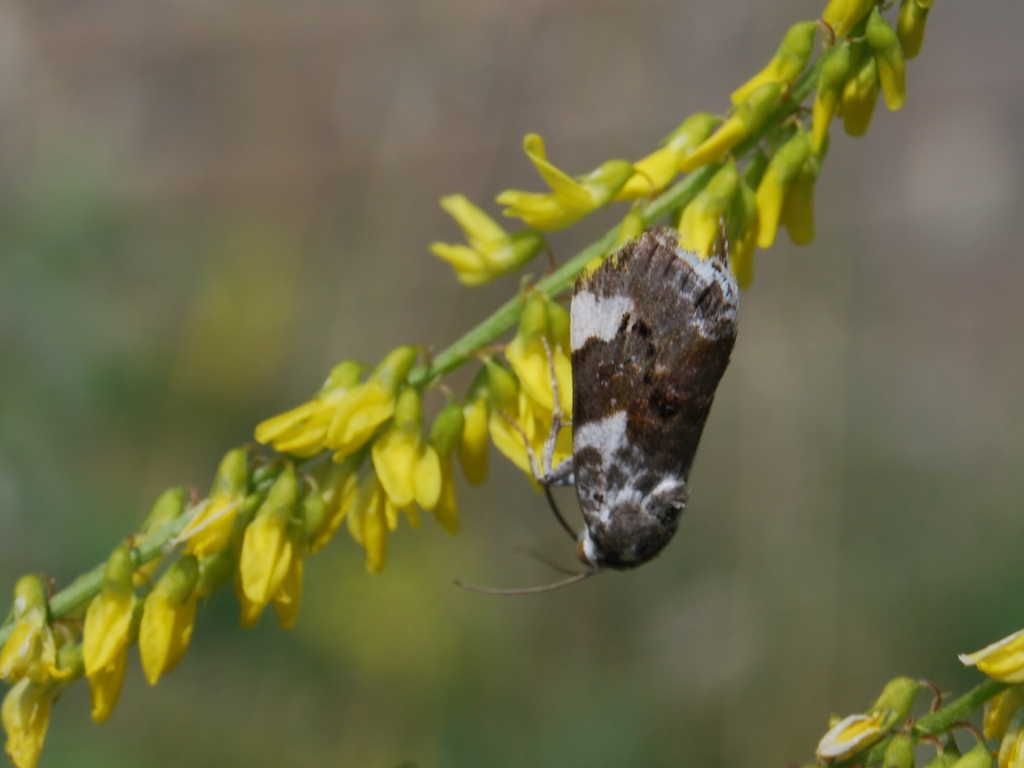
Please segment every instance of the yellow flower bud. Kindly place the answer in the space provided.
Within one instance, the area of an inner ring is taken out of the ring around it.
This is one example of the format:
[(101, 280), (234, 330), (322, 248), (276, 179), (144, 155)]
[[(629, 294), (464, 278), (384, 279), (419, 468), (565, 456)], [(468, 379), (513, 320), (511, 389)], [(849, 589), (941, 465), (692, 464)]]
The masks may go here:
[(972, 654), (960, 654), (959, 659), (965, 666), (974, 666), (990, 677), (1001, 682), (1012, 684), (1024, 682), (1024, 630), (1020, 630)]
[(478, 396), (468, 401), (463, 407), (464, 423), (463, 432), (458, 447), (459, 463), (469, 485), (479, 485), (486, 479), (488, 467), (488, 424), (489, 410), (486, 396)]
[(822, 15), (822, 19), (830, 26), (837, 38), (843, 38), (864, 18), (875, 5), (876, 0), (831, 0)]
[(334, 367), (323, 387), (312, 400), (284, 413), (266, 420), (257, 426), (255, 436), (258, 442), (272, 445), (278, 451), (301, 457), (312, 457), (325, 449), (328, 429), (338, 406), (345, 394), (357, 384), (364, 368), (354, 361), (345, 361)]
[(209, 556), (225, 548), (228, 544), (236, 517), (245, 500), (249, 482), (249, 455), (247, 449), (239, 448), (226, 453), (219, 466), (211, 492), (202, 509), (189, 523), (178, 536), (178, 541), (186, 541), (185, 552), (201, 558)]
[[(815, 233), (814, 222), (813, 189), (821, 168), (821, 156), (811, 153), (807, 158), (794, 179), (790, 188), (786, 194), (781, 215), (781, 222), (787, 229), (791, 239), (795, 244), (804, 245), (812, 241)], [(827, 149), (827, 142), (823, 149)]]
[(766, 250), (773, 244), (782, 215), (785, 200), (791, 186), (800, 172), (810, 153), (810, 134), (802, 131), (797, 133), (781, 147), (770, 161), (756, 193), (756, 199), (759, 219), (758, 246)]
[(199, 578), (195, 588), (195, 593), (198, 599), (205, 600), (211, 597), (231, 580), (236, 570), (237, 555), (230, 547), (213, 555), (202, 559), (199, 564)]
[[(430, 436), (430, 452), (418, 462), (417, 471), (418, 502), (423, 508), (433, 512), (438, 522), (450, 533), (457, 533), (459, 526), (452, 465), (452, 454), (459, 446), (465, 426), (465, 419), (462, 407), (451, 399), (432, 425)], [(431, 498), (420, 498), (419, 490), (429, 485), (434, 490)], [(486, 442), (486, 427), (483, 435)]]
[(327, 446), (335, 451), (334, 460), (338, 462), (357, 450), (371, 438), (379, 426), (393, 415), (395, 394), (406, 379), (418, 356), (418, 348), (413, 346), (399, 347), (387, 355), (370, 376), (368, 381), (351, 389), (338, 401), (334, 415), (327, 432)]
[[(719, 117), (706, 113), (697, 113), (689, 117), (662, 142), (663, 146), (643, 159), (634, 163), (635, 172), (615, 198), (619, 200), (629, 200), (652, 195), (664, 189), (681, 170), (680, 166), (684, 158), (697, 146), (704, 141), (721, 121)], [(640, 230), (627, 235), (620, 234), (620, 243), (640, 235), (644, 229), (641, 223)]]
[(832, 47), (824, 55), (817, 83), (817, 91), (812, 113), (813, 151), (817, 153), (823, 144), (830, 124), (841, 104), (843, 89), (851, 71), (851, 46), (845, 42)]
[(137, 600), (132, 588), (132, 574), (133, 568), (131, 547), (128, 542), (124, 542), (114, 550), (106, 564), (102, 591), (90, 603), (86, 613), (83, 632), (83, 657), (86, 674), (91, 678), (114, 664), (118, 656), (129, 644), (133, 610)]
[(109, 718), (115, 708), (120, 696), (126, 671), (129, 646), (135, 641), (138, 635), (142, 611), (142, 603), (136, 600), (133, 604), (126, 640), (111, 658), (108, 664), (97, 669), (87, 675), (92, 700), (91, 717), (96, 723), (103, 723)]
[(531, 193), (515, 190), (506, 190), (497, 197), (497, 202), (508, 207), (503, 211), (504, 215), (522, 219), (529, 226), (544, 231), (554, 231), (570, 226), (594, 211), (610, 203), (634, 173), (633, 164), (623, 160), (607, 161), (590, 173), (576, 180), (547, 161), (544, 140), (537, 134), (528, 134), (524, 139), (523, 148), (540, 175), (551, 189), (551, 193)]
[(1012, 718), (1021, 708), (1024, 703), (1024, 686), (1019, 684), (1009, 687), (985, 703), (983, 723), (983, 734), (986, 738), (995, 739), (1001, 739), (1005, 736)]
[(927, 6), (917, 0), (902, 0), (897, 18), (897, 35), (906, 59), (914, 59), (920, 52), (923, 42), (930, 2)]
[(48, 619), (48, 612), (45, 588), (39, 576), (27, 575), (20, 578), (15, 586), (12, 614), (14, 623), (11, 633), (0, 653), (0, 679), (11, 684), (25, 677), (40, 684), (61, 674), (57, 666), (57, 652), (56, 643)]
[(867, 132), (876, 103), (880, 87), (876, 59), (872, 56), (867, 56), (854, 75), (849, 79), (844, 87), (841, 108), (846, 133), (851, 136), (862, 136)]
[(756, 192), (744, 179), (740, 185), (726, 220), (730, 251), (730, 265), (740, 288), (747, 288), (754, 280), (753, 257), (757, 242), (758, 230), (758, 215), (756, 203)]
[(780, 83), (764, 83), (753, 90), (745, 100), (736, 106), (735, 110), (716, 131), (684, 158), (680, 165), (681, 170), (688, 172), (717, 161), (743, 140), (758, 130), (778, 103), (785, 86)]
[(554, 385), (552, 379), (552, 369), (557, 382), (560, 408), (567, 418), (571, 415), (572, 401), (571, 367), (568, 313), (560, 304), (539, 293), (535, 293), (527, 301), (516, 335), (506, 348), (505, 355), (517, 377), (522, 391), (548, 411), (554, 410)]
[(912, 737), (906, 733), (898, 733), (893, 736), (885, 750), (882, 763), (882, 768), (914, 768), (914, 745)]
[(986, 744), (979, 740), (974, 747), (966, 753), (961, 756), (954, 764), (954, 768), (992, 768), (992, 756)]
[(1018, 709), (1017, 713), (1012, 717), (1006, 732), (1001, 742), (998, 754), (998, 768), (1022, 768), (1024, 764), (1024, 711)]
[(678, 227), (680, 232), (679, 243), (681, 247), (707, 257), (711, 251), (718, 235), (720, 222), (731, 206), (739, 188), (740, 178), (735, 162), (730, 157), (708, 183), (684, 209)]
[(166, 571), (145, 600), (139, 635), (139, 649), (144, 673), (150, 684), (154, 686), (162, 675), (172, 670), (184, 656), (191, 638), (199, 596), (195, 589), (199, 579), (200, 567), (197, 558), (186, 554)]
[[(318, 476), (324, 508), (323, 522), (313, 530), (309, 538), (308, 550), (312, 553), (318, 552), (331, 539), (350, 509), (358, 483), (357, 471), (363, 460), (363, 455), (357, 454), (347, 458), (339, 464), (331, 462), (319, 468)], [(309, 517), (307, 517), (307, 531), (309, 531)]]
[(378, 573), (383, 570), (386, 562), (387, 534), (388, 530), (387, 518), (389, 514), (387, 508), (389, 502), (374, 471), (370, 471), (360, 483), (347, 518), (349, 530), (354, 540), (364, 548), (367, 557), (366, 566), (369, 573)]
[(464, 232), (468, 245), (453, 245), (437, 242), (431, 244), (430, 249), (435, 255), (451, 263), (460, 282), (472, 286), (481, 285), (524, 265), (544, 247), (544, 239), (537, 231), (526, 230), (510, 235), (491, 218), (462, 195), (453, 195), (441, 198), (441, 206), (455, 219)]
[(296, 546), (287, 571), (278, 590), (273, 597), (273, 607), (281, 630), (289, 630), (295, 625), (301, 605), (304, 567), (304, 562)]
[(886, 717), (883, 712), (873, 714), (857, 714), (846, 717), (834, 725), (822, 738), (817, 746), (816, 753), (819, 758), (826, 760), (844, 760), (877, 741), (884, 732), (883, 726)]
[(275, 481), (262, 505), (245, 531), (239, 562), (242, 590), (249, 601), (261, 609), (268, 604), (280, 588), (291, 564), (292, 558), (298, 556), (289, 528), (297, 500), (297, 480), (292, 466), (288, 464)]
[(905, 103), (906, 95), (906, 68), (903, 50), (895, 30), (886, 22), (877, 6), (869, 17), (866, 29), (866, 41), (873, 52), (877, 65), (879, 79), (887, 107), (893, 111), (899, 110)]
[(815, 36), (818, 26), (817, 20), (796, 23), (787, 32), (776, 54), (764, 69), (731, 94), (732, 104), (738, 104), (747, 98), (758, 87), (766, 83), (781, 83), (791, 86), (807, 65), (813, 50)]

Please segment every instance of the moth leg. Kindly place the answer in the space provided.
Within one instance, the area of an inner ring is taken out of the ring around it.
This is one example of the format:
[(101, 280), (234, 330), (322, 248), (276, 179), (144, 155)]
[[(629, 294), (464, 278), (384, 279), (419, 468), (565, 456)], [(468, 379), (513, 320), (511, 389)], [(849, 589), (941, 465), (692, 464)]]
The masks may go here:
[(560, 404), (560, 393), (552, 354), (547, 339), (542, 337), (542, 341), (548, 362), (551, 378), (553, 398), (553, 408), (551, 429), (545, 442), (542, 467), (543, 471), (543, 477), (537, 477), (538, 481), (546, 486), (553, 485), (573, 485), (575, 481), (571, 457), (564, 460), (557, 467), (553, 467), (553, 459), (558, 435), (564, 426), (571, 426), (571, 421), (565, 419)]

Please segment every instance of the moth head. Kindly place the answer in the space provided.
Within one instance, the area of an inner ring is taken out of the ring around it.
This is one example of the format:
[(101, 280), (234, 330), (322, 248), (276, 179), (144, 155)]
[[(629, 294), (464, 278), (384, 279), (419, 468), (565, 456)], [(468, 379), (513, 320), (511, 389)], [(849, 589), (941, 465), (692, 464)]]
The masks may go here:
[(674, 477), (664, 479), (647, 493), (621, 496), (608, 502), (580, 533), (577, 543), (577, 556), (585, 564), (592, 568), (630, 569), (639, 566), (655, 557), (673, 537), (688, 497), (688, 493), (685, 481)]

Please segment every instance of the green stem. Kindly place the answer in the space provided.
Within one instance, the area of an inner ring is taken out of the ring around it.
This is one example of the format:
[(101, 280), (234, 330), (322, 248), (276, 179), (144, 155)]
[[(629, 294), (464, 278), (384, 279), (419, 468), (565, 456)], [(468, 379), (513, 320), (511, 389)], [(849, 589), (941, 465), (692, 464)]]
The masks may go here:
[(937, 711), (919, 718), (914, 725), (913, 731), (915, 735), (935, 735), (946, 732), (954, 722), (966, 719), (976, 710), (986, 702), (1007, 688), (1008, 684), (990, 679), (983, 682), (948, 705)]
[[(51, 619), (58, 619), (70, 616), (93, 599), (102, 589), (106, 564), (102, 563), (75, 579), (72, 583), (52, 597), (49, 602)], [(203, 507), (200, 503), (186, 510), (182, 515), (153, 532), (146, 535), (139, 545), (132, 550), (133, 564), (136, 568), (155, 559), (162, 554), (165, 548), (194, 518)], [(5, 644), (13, 628), (14, 621), (10, 621), (0, 629), (0, 649)]]

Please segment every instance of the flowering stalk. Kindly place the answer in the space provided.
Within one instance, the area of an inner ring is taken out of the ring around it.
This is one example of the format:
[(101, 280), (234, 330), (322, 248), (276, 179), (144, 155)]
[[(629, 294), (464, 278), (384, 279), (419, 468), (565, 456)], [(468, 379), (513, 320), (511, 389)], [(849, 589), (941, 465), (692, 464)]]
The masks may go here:
[[(32, 576), (19, 580), (13, 612), (0, 628), (0, 677), (13, 686), (3, 708), (9, 753), (19, 768), (35, 766), (48, 723), (49, 707), (66, 685), (84, 674), (93, 689), (93, 719), (105, 720), (117, 702), (129, 645), (139, 642), (146, 678), (155, 685), (186, 653), (198, 605), (217, 590), (233, 584), (243, 626), (253, 626), (269, 604), (285, 630), (295, 623), (301, 602), (304, 558), (319, 551), (344, 524), (365, 553), (368, 572), (385, 568), (388, 536), (406, 523), (417, 528), (421, 509), (451, 534), (460, 527), (452, 477), (457, 462), (472, 485), (486, 478), (488, 440), (529, 475), (552, 425), (572, 419), (568, 312), (553, 299), (616, 248), (669, 216), (681, 231), (679, 244), (704, 255), (725, 222), (741, 287), (752, 282), (754, 249), (770, 247), (781, 224), (798, 245), (813, 239), (813, 189), (827, 151), (829, 123), (840, 116), (851, 136), (866, 132), (879, 94), (893, 111), (905, 102), (905, 60), (920, 49), (930, 0), (903, 0), (895, 27), (887, 22), (876, 0), (829, 0), (821, 21), (802, 21), (791, 27), (771, 62), (732, 94), (733, 105), (725, 115), (691, 115), (656, 150), (636, 162), (614, 158), (575, 178), (551, 163), (542, 137), (528, 134), (523, 147), (550, 192), (504, 191), (495, 199), (526, 227), (510, 233), (461, 194), (441, 201), (462, 229), (467, 244), (432, 243), (433, 253), (450, 264), (463, 285), (479, 285), (523, 267), (545, 247), (546, 236), (616, 203), (629, 203), (629, 211), (606, 234), (512, 298), (446, 349), (425, 361), (420, 346), (399, 346), (372, 368), (353, 361), (340, 362), (310, 401), (261, 422), (254, 435), (266, 448), (238, 447), (224, 456), (208, 497), (185, 503), (184, 489), (170, 489), (159, 498), (141, 531), (121, 542), (108, 560), (47, 600), (42, 579)], [(900, 763), (911, 739), (942, 732), (1000, 690), (998, 682), (908, 727), (907, 715), (920, 686), (903, 678), (890, 684), (870, 711), (836, 722), (818, 748), (823, 761), (847, 761), (867, 751)], [(452, 370), (477, 361), (481, 369), (463, 401), (451, 394), (432, 424), (425, 423), (422, 400)], [(500, 359), (487, 351), (518, 323), (520, 328)], [(555, 440), (555, 457), (572, 455), (567, 429)], [(803, 102), (817, 90), (811, 126)], [(817, 40), (825, 50), (811, 63)], [(897, 735), (899, 748), (883, 754)], [(948, 709), (954, 721), (937, 717)]]

